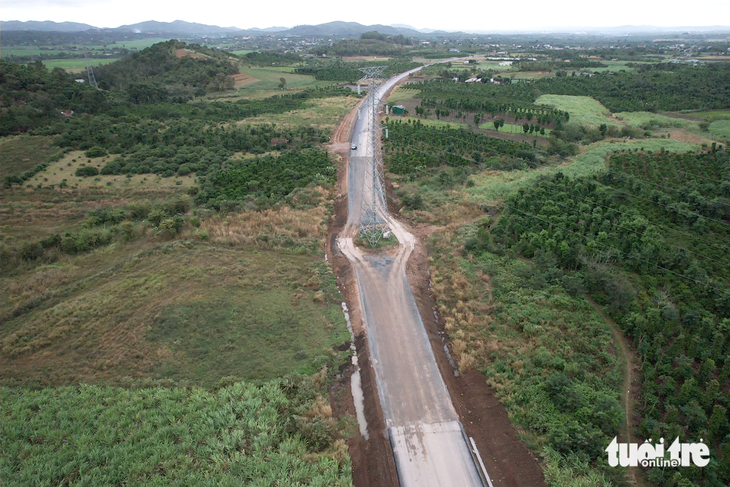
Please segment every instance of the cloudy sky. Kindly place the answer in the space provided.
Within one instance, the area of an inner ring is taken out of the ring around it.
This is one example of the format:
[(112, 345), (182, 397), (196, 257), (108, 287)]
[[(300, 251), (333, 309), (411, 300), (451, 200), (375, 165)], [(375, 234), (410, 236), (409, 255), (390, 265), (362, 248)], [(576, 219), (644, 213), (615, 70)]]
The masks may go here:
[(81, 22), (100, 27), (113, 27), (149, 20), (166, 21), (181, 20), (228, 27), (233, 26), (242, 28), (280, 26), (290, 27), (303, 24), (317, 24), (336, 20), (353, 21), (365, 24), (405, 24), (420, 28), (452, 30), (487, 30), (538, 29), (548, 27), (583, 26), (605, 27), (627, 25), (680, 26), (730, 25), (730, 0), (697, 0), (687, 3), (652, 0), (613, 0), (609, 2), (584, 0), (546, 0), (518, 1), (513, 0), (450, 2), (379, 1), (370, 3), (364, 2), (325, 0), (308, 1), (296, 0), (238, 0), (158, 1), (150, 0), (2, 0), (0, 20), (44, 20)]

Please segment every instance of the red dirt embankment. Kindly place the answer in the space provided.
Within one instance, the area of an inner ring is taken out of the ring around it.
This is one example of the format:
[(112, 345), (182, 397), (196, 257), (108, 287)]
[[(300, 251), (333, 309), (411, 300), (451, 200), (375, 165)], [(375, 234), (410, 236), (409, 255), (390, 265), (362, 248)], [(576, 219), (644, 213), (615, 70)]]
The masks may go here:
[[(487, 385), (486, 378), (473, 370), (455, 378), (441, 341), (443, 330), (434, 315), (435, 301), (430, 292), (430, 273), (427, 254), (420, 242), (408, 261), (407, 273), (441, 373), (448, 388), (453, 404), (468, 435), (473, 437), (495, 486), (546, 486), (542, 471), (535, 457), (519, 438), (495, 392)], [(353, 467), (353, 480), (357, 487), (398, 485), (392, 450), (388, 440), (373, 369), (370, 363), (368, 346), (359, 305), (359, 296), (353, 270), (345, 256), (340, 253), (335, 243), (337, 236), (347, 221), (347, 165), (349, 161), (349, 145), (351, 125), (357, 111), (357, 106), (340, 123), (333, 136), (329, 149), (341, 158), (334, 218), (329, 230), (327, 254), (333, 266), (340, 290), (346, 298), (355, 334), (365, 402), (365, 411), (370, 439), (366, 441), (359, 433), (347, 440)], [(331, 395), (334, 413), (338, 416), (349, 414), (354, 416), (354, 406), (349, 385), (352, 366), (343, 369), (342, 378)], [(411, 233), (418, 234), (418, 230), (408, 228)], [(424, 233), (420, 232), (419, 238), (425, 238)]]

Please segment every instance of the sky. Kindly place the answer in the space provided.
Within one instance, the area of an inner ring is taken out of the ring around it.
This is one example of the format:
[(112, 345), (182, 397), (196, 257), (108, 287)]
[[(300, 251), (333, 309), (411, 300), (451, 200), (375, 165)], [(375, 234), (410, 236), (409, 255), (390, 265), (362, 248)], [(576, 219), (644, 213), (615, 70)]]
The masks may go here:
[(419, 28), (441, 29), (450, 31), (529, 30), (541, 30), (552, 27), (606, 27), (630, 25), (677, 26), (730, 25), (730, 0), (696, 0), (688, 4), (654, 0), (613, 0), (609, 2), (580, 0), (535, 0), (524, 2), (509, 0), (487, 2), (472, 0), (454, 2), (374, 1), (370, 3), (338, 0), (318, 0), (309, 2), (300, 0), (238, 0), (157, 1), (153, 0), (3, 0), (0, 9), (0, 20), (43, 20), (80, 22), (99, 27), (114, 27), (150, 20), (167, 22), (181, 20), (225, 27), (233, 26), (242, 28), (279, 26), (290, 27), (305, 24), (318, 24), (337, 20), (357, 22), (367, 25), (378, 24), (404, 24)]

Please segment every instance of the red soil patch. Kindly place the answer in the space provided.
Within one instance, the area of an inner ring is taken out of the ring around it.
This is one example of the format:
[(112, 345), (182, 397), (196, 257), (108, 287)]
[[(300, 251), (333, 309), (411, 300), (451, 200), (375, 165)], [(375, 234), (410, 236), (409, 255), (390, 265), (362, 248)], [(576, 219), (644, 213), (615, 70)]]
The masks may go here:
[(205, 57), (205, 56), (193, 52), (185, 49), (177, 49), (175, 53), (176, 57), (179, 58), (187, 57), (191, 57), (195, 59), (199, 59)]
[(242, 73), (231, 75), (234, 79), (234, 88), (239, 88), (243, 86), (248, 85), (260, 81), (259, 79)]

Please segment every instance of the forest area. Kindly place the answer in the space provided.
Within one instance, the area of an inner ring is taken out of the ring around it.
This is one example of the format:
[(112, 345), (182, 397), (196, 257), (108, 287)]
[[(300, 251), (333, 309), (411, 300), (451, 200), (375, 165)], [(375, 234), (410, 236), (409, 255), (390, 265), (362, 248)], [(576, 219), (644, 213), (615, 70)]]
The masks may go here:
[[(270, 35), (249, 39), (208, 39), (211, 45), (168, 40), (137, 50), (114, 48), (113, 62), (93, 67), (99, 90), (85, 72), (76, 74), (24, 57), (0, 63), (0, 295), (0, 422), (8, 425), (0, 446), (11, 455), (0, 463), (0, 478), (18, 479), (7, 485), (82, 483), (244, 483), (252, 485), (353, 485), (353, 469), (346, 442), (358, 433), (355, 417), (342, 411), (351, 384), (343, 369), (352, 359), (340, 291), (330, 263), (323, 259), (344, 159), (328, 149), (336, 124), (362, 100), (353, 87), (365, 67), (384, 66), (386, 77), (437, 61), (476, 54), (472, 59), (431, 64), (395, 89), (387, 103), (404, 111), (383, 113), (383, 154), (390, 202), (427, 251), (437, 319), (459, 372), (477, 369), (504, 405), (523, 442), (536, 454), (549, 486), (663, 485), (681, 487), (717, 487), (730, 484), (730, 313), (730, 62), (666, 62), (674, 43), (638, 40), (610, 49), (593, 37), (574, 50), (572, 36), (553, 38), (567, 47), (557, 51), (530, 37), (415, 37), (368, 32), (350, 37), (302, 38)], [(608, 467), (605, 448), (613, 439), (705, 441), (712, 453), (707, 467), (625, 469)], [(101, 42), (99, 33), (61, 35), (57, 42)], [(26, 48), (34, 43), (31, 33), (15, 33)], [(718, 46), (704, 41), (696, 44), (697, 54)]]
[[(81, 483), (245, 483), (253, 485), (352, 485), (351, 463), (345, 442), (351, 431), (351, 417), (334, 416), (329, 395), (341, 387), (335, 371), (349, 359), (348, 335), (332, 270), (321, 262), (338, 160), (323, 148), (332, 131), (303, 123), (245, 122), (272, 116), (322, 110), (336, 103), (338, 119), (354, 104), (351, 91), (336, 87), (292, 88), (264, 97), (239, 97), (228, 102), (211, 99), (210, 94), (231, 93), (241, 59), (214, 49), (173, 41), (159, 43), (94, 70), (100, 90), (59, 68), (49, 70), (41, 61), (22, 64), (0, 61), (1, 120), (0, 165), (3, 230), (0, 245), (0, 290), (6, 298), (0, 306), (0, 419), (10, 426), (0, 440), (0, 449), (10, 453), (0, 464), (0, 476), (7, 485)], [(271, 62), (264, 56), (249, 56), (248, 63)]]
[[(710, 464), (703, 468), (642, 468), (641, 480), (653, 485), (720, 486), (730, 482), (730, 419), (728, 397), (730, 362), (728, 228), (730, 217), (730, 159), (724, 143), (713, 140), (707, 122), (679, 118), (682, 110), (726, 109), (730, 104), (727, 63), (687, 66), (664, 64), (646, 65), (635, 71), (584, 76), (563, 76), (501, 84), (454, 82), (449, 72), (432, 71), (432, 79), (414, 80), (395, 95), (413, 114), (388, 119), (389, 137), (384, 143), (385, 164), (396, 189), (402, 215), (414, 225), (436, 225), (427, 245), (432, 262), (433, 290), (459, 367), (483, 372), (525, 433), (523, 438), (542, 458), (550, 485), (624, 485), (634, 474), (606, 466), (604, 449), (615, 436), (631, 435), (632, 441), (683, 438), (706, 441), (711, 451)], [(619, 392), (626, 366), (607, 320), (611, 320), (634, 350), (639, 381), (632, 407)], [(550, 131), (548, 140), (536, 145), (540, 128)], [(500, 130), (505, 122), (519, 128), (518, 133)], [(670, 138), (703, 142), (691, 144)]]

